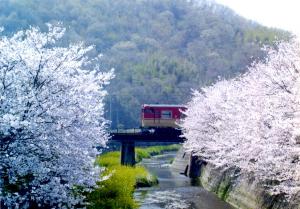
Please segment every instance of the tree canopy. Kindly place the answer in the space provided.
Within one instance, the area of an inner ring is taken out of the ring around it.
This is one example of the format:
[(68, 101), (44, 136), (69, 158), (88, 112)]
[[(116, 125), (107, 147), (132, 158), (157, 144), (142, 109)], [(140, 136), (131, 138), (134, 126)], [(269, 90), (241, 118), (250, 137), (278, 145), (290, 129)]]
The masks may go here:
[(87, 47), (80, 43), (71, 45), (67, 47), (59, 47), (55, 44), (64, 34), (64, 28), (49, 25), (49, 30), (46, 34), (41, 32), (36, 28), (31, 28), (25, 31), (20, 31), (12, 36), (4, 36), (0, 38), (0, 185), (1, 207), (16, 208), (69, 208), (79, 203), (83, 198), (79, 195), (74, 197), (74, 189), (81, 186), (87, 189), (95, 185), (99, 177), (99, 168), (94, 167), (94, 160), (97, 153), (95, 146), (105, 144), (108, 137), (106, 130), (106, 121), (103, 117), (104, 109), (103, 99), (106, 93), (102, 86), (108, 84), (113, 72), (103, 73), (98, 68), (97, 57), (91, 58), (87, 56), (92, 47)]
[(188, 140), (185, 146), (206, 161), (225, 169), (237, 167), (244, 173), (253, 173), (255, 178), (264, 183), (275, 183), (269, 188), (272, 194), (284, 194), (290, 198), (300, 192), (300, 119), (299, 115), (300, 105), (300, 75), (300, 43), (294, 40), (289, 43), (279, 43), (278, 50), (268, 49), (268, 60), (259, 62), (249, 68), (247, 73), (231, 80), (222, 80), (213, 85), (194, 92), (193, 98), (188, 104), (186, 114), (187, 116), (182, 125), (185, 131), (185, 135)]

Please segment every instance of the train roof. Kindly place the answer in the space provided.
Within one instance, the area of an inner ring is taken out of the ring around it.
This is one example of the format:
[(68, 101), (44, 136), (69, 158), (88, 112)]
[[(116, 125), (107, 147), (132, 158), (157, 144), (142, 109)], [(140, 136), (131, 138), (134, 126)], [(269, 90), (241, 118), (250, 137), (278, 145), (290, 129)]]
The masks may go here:
[(187, 107), (185, 105), (181, 105), (169, 104), (144, 104), (141, 106), (146, 107)]

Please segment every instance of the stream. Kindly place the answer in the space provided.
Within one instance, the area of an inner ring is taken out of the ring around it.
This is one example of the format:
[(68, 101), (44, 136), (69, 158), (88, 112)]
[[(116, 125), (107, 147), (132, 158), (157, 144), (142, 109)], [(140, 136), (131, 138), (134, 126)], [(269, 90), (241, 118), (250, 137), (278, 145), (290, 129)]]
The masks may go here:
[(188, 177), (177, 173), (170, 168), (171, 163), (172, 159), (176, 156), (176, 152), (172, 152), (161, 155), (155, 156), (149, 159), (143, 159), (141, 163), (144, 166), (154, 175), (158, 176), (159, 185), (147, 188), (140, 188), (135, 191), (134, 196), (136, 200), (140, 203), (141, 209), (234, 209), (230, 205), (219, 199), (212, 193), (205, 190), (199, 186), (195, 186)]

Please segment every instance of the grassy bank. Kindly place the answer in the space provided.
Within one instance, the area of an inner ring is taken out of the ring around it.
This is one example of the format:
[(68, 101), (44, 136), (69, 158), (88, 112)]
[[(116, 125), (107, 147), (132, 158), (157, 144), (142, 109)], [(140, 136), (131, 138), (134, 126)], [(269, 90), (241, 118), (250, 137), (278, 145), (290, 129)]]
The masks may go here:
[(102, 167), (106, 167), (106, 171), (102, 173), (102, 177), (109, 176), (111, 177), (106, 180), (98, 182), (98, 188), (96, 189), (88, 195), (88, 202), (91, 203), (88, 208), (107, 209), (129, 209), (138, 208), (138, 204), (136, 202), (133, 198), (133, 193), (135, 188), (138, 187), (152, 186), (158, 183), (157, 178), (150, 174), (145, 168), (141, 166), (137, 166), (133, 167), (125, 166), (120, 165), (120, 152), (109, 152), (102, 155), (96, 159), (96, 163)]
[[(87, 198), (90, 204), (87, 208), (99, 209), (97, 208), (106, 209), (131, 209), (138, 208), (138, 204), (133, 198), (133, 193), (136, 187), (146, 187), (154, 185), (158, 183), (157, 178), (149, 173), (144, 167), (138, 165), (134, 167), (124, 166), (120, 165), (120, 152), (116, 151), (117, 152), (110, 152), (103, 154), (97, 158), (95, 163), (100, 166), (106, 168), (105, 172), (102, 173), (102, 177), (109, 176), (111, 177), (106, 180), (98, 182), (98, 188), (89, 194)], [(136, 148), (136, 159), (138, 162), (145, 158), (150, 158), (151, 156), (161, 154), (165, 151), (175, 151), (179, 149), (180, 145), (170, 145), (166, 146), (157, 146), (142, 148)]]
[[(138, 187), (142, 187), (151, 186), (155, 184), (157, 184), (157, 179), (147, 171), (147, 169), (143, 167), (138, 165), (133, 167), (129, 166), (124, 166), (120, 165), (120, 154), (119, 150), (114, 152), (109, 152), (102, 155), (96, 159), (96, 163), (102, 167), (106, 167), (109, 173), (110, 169), (111, 170), (116, 173), (119, 171), (123, 173), (121, 174), (127, 175), (133, 177), (134, 180), (135, 178), (135, 184), (134, 186)], [(123, 170), (128, 172), (127, 173), (123, 172)]]
[(179, 149), (181, 145), (175, 144), (171, 145), (159, 146), (154, 146), (142, 148), (137, 148), (135, 149), (136, 155), (136, 161), (139, 162), (144, 158), (150, 158), (152, 156), (162, 154), (164, 152), (171, 151), (175, 151), (179, 150)]

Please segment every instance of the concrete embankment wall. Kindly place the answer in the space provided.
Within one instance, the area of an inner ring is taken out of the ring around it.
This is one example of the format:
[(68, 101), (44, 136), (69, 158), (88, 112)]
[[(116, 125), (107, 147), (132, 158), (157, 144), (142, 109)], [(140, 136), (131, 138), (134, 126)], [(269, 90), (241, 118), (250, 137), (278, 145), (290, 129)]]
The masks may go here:
[(220, 198), (237, 208), (242, 209), (300, 209), (300, 193), (291, 199), (293, 200), (287, 201), (283, 195), (273, 195), (269, 194), (262, 184), (263, 183), (257, 181), (252, 175), (235, 175), (240, 172), (236, 168), (230, 169), (225, 171), (217, 168), (213, 165), (205, 162), (198, 158), (191, 158), (191, 153), (185, 152), (182, 147), (178, 152), (176, 157), (173, 162), (172, 169), (177, 172), (182, 173), (188, 176), (198, 176), (201, 185), (207, 190), (215, 193)]

